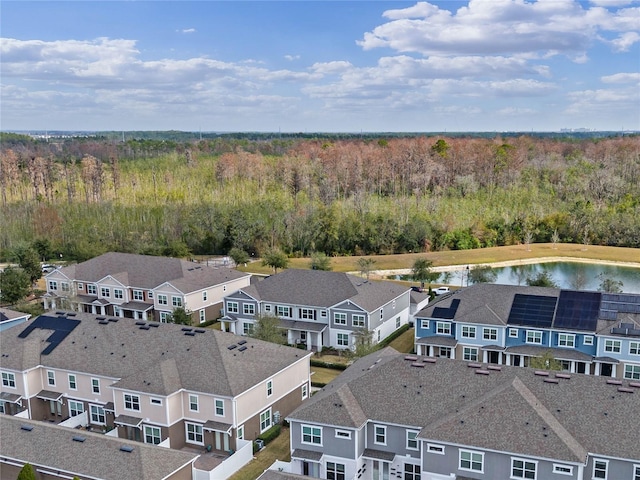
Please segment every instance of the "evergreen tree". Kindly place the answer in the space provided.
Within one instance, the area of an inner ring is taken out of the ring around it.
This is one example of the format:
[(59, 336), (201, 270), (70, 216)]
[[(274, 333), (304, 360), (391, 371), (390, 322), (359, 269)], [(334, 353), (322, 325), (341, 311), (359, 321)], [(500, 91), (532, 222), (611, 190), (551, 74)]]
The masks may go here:
[(26, 463), (20, 471), (17, 480), (37, 480), (36, 474), (31, 464), (27, 463)]
[(7, 267), (4, 271), (0, 272), (0, 301), (9, 304), (14, 304), (28, 296), (31, 289), (31, 285), (29, 277), (22, 269), (13, 267)]

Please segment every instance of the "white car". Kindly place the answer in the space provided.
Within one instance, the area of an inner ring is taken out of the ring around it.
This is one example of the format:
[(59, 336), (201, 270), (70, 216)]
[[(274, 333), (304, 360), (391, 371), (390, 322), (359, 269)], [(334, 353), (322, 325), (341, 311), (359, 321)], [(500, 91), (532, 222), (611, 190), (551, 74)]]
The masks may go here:
[(437, 295), (442, 295), (450, 292), (450, 288), (448, 287), (439, 287), (435, 289), (434, 292)]

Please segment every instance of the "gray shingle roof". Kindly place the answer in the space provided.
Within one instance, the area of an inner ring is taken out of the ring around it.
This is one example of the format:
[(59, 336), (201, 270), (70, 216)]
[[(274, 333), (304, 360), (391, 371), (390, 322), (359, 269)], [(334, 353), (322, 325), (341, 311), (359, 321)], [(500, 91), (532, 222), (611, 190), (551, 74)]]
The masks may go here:
[(0, 368), (20, 371), (40, 365), (120, 379), (114, 387), (161, 395), (174, 392), (180, 388), (229, 396), (235, 396), (310, 354), (298, 349), (244, 337), (247, 350), (228, 350), (228, 346), (240, 340), (240, 336), (212, 329), (197, 329), (204, 332), (186, 336), (182, 326), (173, 324), (159, 324), (157, 328), (141, 329), (136, 320), (124, 318), (104, 325), (99, 323), (94, 315), (77, 313), (74, 319), (81, 321), (49, 355), (39, 355), (46, 345), (41, 342), (51, 335), (51, 330), (35, 329), (25, 338), (17, 337), (23, 330), (20, 325), (0, 332), (0, 339), (3, 355), (0, 359)]
[[(0, 442), (0, 455), (30, 463), (35, 466), (47, 466), (53, 470), (59, 470), (93, 478), (120, 480), (156, 480), (164, 478), (178, 469), (194, 461), (199, 455), (106, 436), (90, 432), (82, 431), (83, 442), (73, 441), (73, 437), (80, 434), (77, 430), (41, 422), (4, 415), (0, 415), (0, 428), (4, 441)], [(119, 451), (122, 445), (132, 446), (133, 450), (129, 452)], [(31, 431), (22, 430), (21, 426), (27, 424), (34, 427)]]
[[(624, 458), (640, 459), (640, 445), (637, 440), (637, 433), (640, 429), (640, 416), (632, 413), (640, 410), (640, 389), (633, 389), (635, 393), (617, 392), (617, 386), (606, 384), (606, 378), (576, 374), (567, 379), (558, 379), (558, 383), (548, 383), (532, 369), (503, 366), (500, 371), (489, 371), (488, 375), (476, 374), (477, 369), (460, 360), (441, 359), (418, 368), (402, 354), (386, 349), (356, 362), (334, 381), (317, 393), (287, 418), (294, 420), (350, 427), (357, 425), (339, 402), (340, 392), (348, 390), (357, 406), (369, 421), (411, 426), (421, 429), (420, 437), (430, 440), (568, 461), (586, 461), (581, 457), (584, 452)], [(350, 405), (348, 410), (355, 411), (356, 405)]]
[(370, 312), (378, 308), (408, 291), (407, 287), (392, 282), (380, 281), (367, 281), (359, 277), (339, 272), (293, 269), (289, 269), (274, 275), (241, 290), (249, 295), (262, 301), (295, 305), (303, 305), (327, 308), (344, 301), (349, 300)]

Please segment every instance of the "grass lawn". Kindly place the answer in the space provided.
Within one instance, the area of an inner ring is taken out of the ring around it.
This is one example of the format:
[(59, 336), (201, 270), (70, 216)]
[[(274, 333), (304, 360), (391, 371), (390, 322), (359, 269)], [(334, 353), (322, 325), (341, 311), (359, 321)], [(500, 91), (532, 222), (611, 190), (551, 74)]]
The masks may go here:
[[(463, 265), (468, 265), (548, 257), (579, 258), (610, 261), (640, 263), (640, 249), (629, 248), (574, 244), (543, 244), (519, 245), (478, 249), (391, 255), (379, 255), (369, 256), (376, 262), (373, 266), (373, 270), (387, 270), (410, 269), (417, 258), (424, 257), (432, 261), (434, 266)], [(358, 271), (357, 260), (362, 257), (352, 256), (350, 257), (331, 257), (331, 266), (334, 271)], [(240, 270), (268, 275), (273, 273), (272, 269), (262, 266), (261, 262), (257, 261), (240, 268)], [(289, 268), (309, 268), (310, 258), (290, 258), (289, 263)]]
[(342, 371), (340, 370), (321, 367), (311, 366), (311, 373), (312, 371), (311, 381), (315, 383), (322, 383), (327, 384), (337, 377)]
[(414, 346), (414, 341), (415, 329), (411, 328), (405, 332), (394, 340), (390, 342), (389, 346), (402, 353), (409, 353), (413, 350)]
[(229, 480), (253, 480), (257, 478), (277, 460), (288, 462), (290, 458), (289, 433), (289, 428), (283, 427), (279, 436), (259, 452), (254, 455), (254, 459), (234, 475), (229, 478)]

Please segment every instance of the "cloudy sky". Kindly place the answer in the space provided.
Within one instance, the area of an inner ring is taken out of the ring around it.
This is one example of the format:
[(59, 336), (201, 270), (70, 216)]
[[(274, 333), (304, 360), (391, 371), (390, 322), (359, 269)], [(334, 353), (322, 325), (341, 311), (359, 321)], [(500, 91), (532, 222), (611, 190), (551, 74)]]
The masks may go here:
[(563, 128), (585, 128), (601, 130), (640, 130), (640, 0), (457, 0), (420, 2), (390, 1), (265, 1), (3, 1), (0, 19), (1, 91), (0, 129), (5, 130), (132, 130), (335, 132), (425, 131), (554, 131)]

